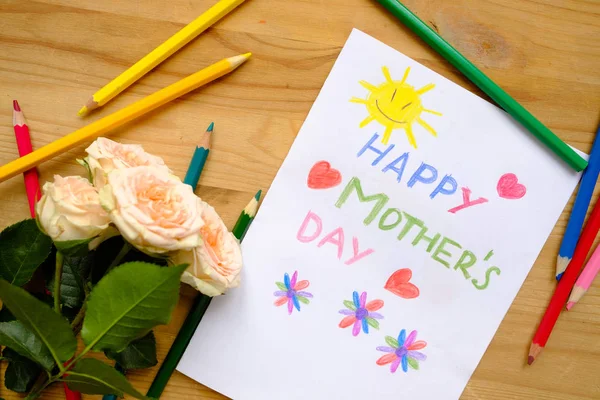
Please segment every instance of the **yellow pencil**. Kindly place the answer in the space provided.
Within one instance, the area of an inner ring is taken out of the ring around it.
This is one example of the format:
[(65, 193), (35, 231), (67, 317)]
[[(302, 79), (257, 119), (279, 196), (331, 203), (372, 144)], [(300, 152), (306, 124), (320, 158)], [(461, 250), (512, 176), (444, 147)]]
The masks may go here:
[(151, 111), (162, 105), (183, 95), (232, 71), (242, 64), (250, 57), (251, 53), (244, 54), (224, 59), (171, 85), (89, 125), (82, 128), (7, 164), (0, 167), (0, 182), (19, 174), (36, 166), (43, 162), (88, 140), (93, 139)]
[(219, 2), (175, 34), (109, 83), (95, 93), (81, 109), (78, 113), (81, 117), (88, 113), (88, 112), (105, 104), (170, 56), (187, 44), (204, 31), (245, 1), (246, 0), (220, 0)]

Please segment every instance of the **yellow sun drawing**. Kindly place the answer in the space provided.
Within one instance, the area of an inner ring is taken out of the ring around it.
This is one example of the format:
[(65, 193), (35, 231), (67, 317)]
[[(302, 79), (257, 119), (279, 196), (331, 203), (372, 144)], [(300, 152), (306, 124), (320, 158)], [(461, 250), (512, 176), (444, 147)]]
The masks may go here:
[(424, 108), (420, 96), (436, 87), (431, 83), (419, 89), (413, 87), (406, 82), (411, 68), (407, 68), (401, 81), (392, 80), (389, 70), (385, 65), (382, 69), (386, 81), (377, 87), (365, 81), (360, 81), (361, 85), (370, 91), (367, 100), (354, 97), (349, 101), (365, 105), (370, 115), (359, 124), (361, 128), (375, 120), (386, 128), (381, 142), (386, 145), (394, 129), (404, 129), (409, 142), (413, 147), (417, 148), (412, 125), (415, 121), (434, 136), (438, 136), (436, 132), (420, 115), (424, 112), (440, 116), (441, 113)]

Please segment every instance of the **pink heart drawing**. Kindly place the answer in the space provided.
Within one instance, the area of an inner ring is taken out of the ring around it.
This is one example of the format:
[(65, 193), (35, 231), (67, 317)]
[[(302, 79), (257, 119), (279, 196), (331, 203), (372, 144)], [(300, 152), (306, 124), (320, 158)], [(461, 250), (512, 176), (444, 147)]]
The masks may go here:
[(419, 296), (420, 292), (417, 286), (409, 282), (412, 276), (412, 271), (407, 268), (395, 271), (389, 278), (384, 287), (387, 290), (402, 298), (409, 299), (415, 298)]
[(334, 187), (340, 184), (342, 179), (341, 173), (337, 170), (331, 167), (330, 163), (326, 161), (319, 161), (312, 167), (308, 176), (307, 183), (309, 188), (316, 189), (325, 189)]
[(512, 173), (508, 173), (501, 176), (498, 182), (497, 187), (497, 191), (499, 196), (506, 199), (519, 199), (526, 195), (526, 187), (522, 184), (518, 183), (518, 179), (516, 175)]

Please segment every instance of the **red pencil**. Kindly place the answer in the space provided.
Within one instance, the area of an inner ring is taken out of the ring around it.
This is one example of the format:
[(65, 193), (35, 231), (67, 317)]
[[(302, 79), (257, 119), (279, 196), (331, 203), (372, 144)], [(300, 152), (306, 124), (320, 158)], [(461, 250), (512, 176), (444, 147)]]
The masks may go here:
[(563, 275), (556, 288), (553, 296), (544, 315), (532, 342), (528, 357), (528, 363), (530, 366), (541, 353), (545, 346), (562, 309), (563, 308), (576, 281), (579, 273), (592, 246), (596, 236), (600, 229), (600, 200), (595, 205), (593, 210), (582, 232), (579, 240), (576, 246), (573, 257)]
[[(28, 127), (26, 123), (24, 115), (17, 101), (13, 99), (13, 123), (18, 150), (21, 157), (33, 151)], [(41, 194), (37, 170), (34, 168), (24, 173), (24, 177), (31, 217), (35, 218), (36, 215), (35, 206), (37, 202), (41, 198)], [(66, 400), (81, 400), (80, 393), (73, 391), (68, 388), (66, 383), (63, 383)]]
[[(21, 157), (33, 152), (32, 147), (29, 130), (22, 112), (17, 100), (13, 100), (13, 124), (19, 154)], [(24, 173), (24, 178), (31, 216), (35, 219), (35, 206), (37, 202), (41, 197), (41, 193), (39, 183), (37, 170), (34, 168), (25, 172)]]

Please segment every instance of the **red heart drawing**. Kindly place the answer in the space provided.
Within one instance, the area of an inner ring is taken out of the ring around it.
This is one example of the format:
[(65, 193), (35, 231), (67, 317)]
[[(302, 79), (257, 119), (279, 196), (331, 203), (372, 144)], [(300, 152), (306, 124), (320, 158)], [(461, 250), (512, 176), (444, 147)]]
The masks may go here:
[(339, 171), (335, 169), (331, 168), (330, 162), (325, 161), (319, 161), (312, 167), (308, 176), (307, 183), (309, 188), (316, 189), (325, 189), (334, 187), (341, 183), (342, 177)]
[(409, 282), (412, 276), (412, 271), (407, 268), (395, 271), (389, 278), (386, 283), (384, 287), (387, 290), (402, 298), (409, 299), (415, 298), (419, 296), (420, 292), (417, 286)]
[(497, 191), (499, 196), (506, 199), (519, 199), (523, 197), (526, 193), (526, 187), (522, 184), (518, 183), (518, 179), (516, 175), (512, 173), (507, 173), (502, 176), (499, 180), (497, 186)]

